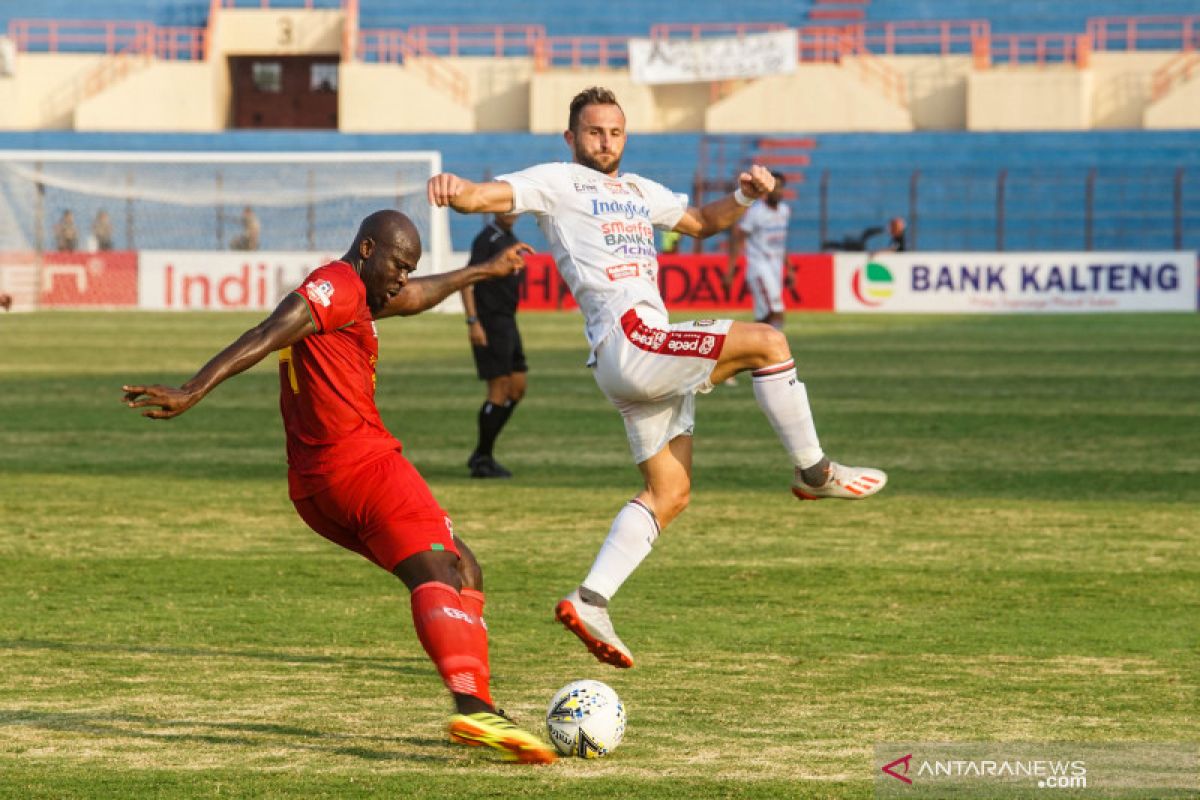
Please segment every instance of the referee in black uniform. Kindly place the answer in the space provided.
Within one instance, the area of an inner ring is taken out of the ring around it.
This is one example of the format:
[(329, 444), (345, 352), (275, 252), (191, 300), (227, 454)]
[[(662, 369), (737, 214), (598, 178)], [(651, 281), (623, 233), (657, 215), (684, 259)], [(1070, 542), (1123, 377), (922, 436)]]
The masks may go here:
[[(527, 364), (515, 318), (519, 298), (520, 274), (514, 273), (506, 277), (481, 282), (460, 291), (478, 376), (487, 384), (487, 396), (478, 413), (478, 443), (467, 463), (472, 478), (510, 478), (512, 473), (494, 460), (493, 453), (495, 441), (525, 392)], [(493, 220), (473, 240), (469, 265), (482, 263), (519, 241), (511, 231), (517, 215), (496, 213)]]

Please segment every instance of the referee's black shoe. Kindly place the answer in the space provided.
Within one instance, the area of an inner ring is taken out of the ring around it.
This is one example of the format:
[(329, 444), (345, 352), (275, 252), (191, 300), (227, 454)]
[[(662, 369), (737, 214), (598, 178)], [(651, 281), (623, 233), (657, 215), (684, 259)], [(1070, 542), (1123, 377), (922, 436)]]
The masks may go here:
[(511, 478), (513, 473), (497, 462), (490, 456), (479, 456), (477, 457), (472, 457), (471, 470), (470, 474), (472, 478)]

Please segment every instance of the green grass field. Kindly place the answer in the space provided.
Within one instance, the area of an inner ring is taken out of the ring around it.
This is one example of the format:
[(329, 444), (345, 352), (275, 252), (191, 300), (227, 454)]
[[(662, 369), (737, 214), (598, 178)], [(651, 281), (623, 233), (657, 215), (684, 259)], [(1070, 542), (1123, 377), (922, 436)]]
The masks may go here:
[(835, 458), (887, 468), (892, 482), (883, 495), (863, 503), (797, 503), (788, 492), (790, 469), (745, 380), (699, 399), (693, 503), (613, 602), (613, 618), (639, 665), (626, 673), (598, 664), (552, 620), (553, 604), (584, 575), (615, 511), (639, 486), (619, 421), (582, 365), (587, 351), (576, 315), (527, 315), (522, 322), (531, 363), (530, 392), (501, 440), (497, 456), (518, 475), (512, 482), (471, 482), (464, 470), (480, 398), (460, 318), (435, 315), (380, 323), (379, 406), (486, 569), (496, 699), (528, 728), (537, 729), (553, 691), (574, 678), (601, 678), (619, 691), (630, 716), (626, 741), (610, 759), (533, 768), (508, 765), (444, 740), (449, 701), (415, 638), (402, 584), (305, 529), (287, 501), (274, 363), (233, 379), (181, 419), (151, 423), (119, 403), (122, 382), (179, 382), (257, 318), (245, 315), (45, 314), (0, 317), (0, 797), (789, 798), (872, 797), (872, 744), (899, 741), (1200, 741), (1200, 316), (920, 317), (791, 316), (787, 327), (827, 451)]

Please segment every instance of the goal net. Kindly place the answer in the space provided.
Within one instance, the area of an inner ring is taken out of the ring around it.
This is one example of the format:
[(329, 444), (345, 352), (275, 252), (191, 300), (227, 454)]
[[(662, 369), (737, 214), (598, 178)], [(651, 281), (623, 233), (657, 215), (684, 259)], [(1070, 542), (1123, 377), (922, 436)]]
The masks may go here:
[[(0, 292), (10, 293), (20, 306), (129, 306), (130, 281), (155, 288), (164, 278), (149, 273), (165, 270), (164, 263), (217, 264), (206, 290), (211, 293), (222, 264), (264, 265), (263, 272), (272, 283), (298, 281), (305, 271), (345, 252), (363, 216), (382, 208), (398, 209), (411, 217), (421, 234), (424, 252), (420, 268), (424, 274), (448, 267), (449, 235), (445, 209), (431, 209), (425, 198), (426, 180), (441, 169), (439, 152), (296, 153), (0, 151)], [(291, 287), (272, 286), (261, 293), (267, 306)], [(203, 307), (200, 289), (193, 289), (195, 297), (178, 307)], [(134, 302), (154, 309), (162, 304)]]

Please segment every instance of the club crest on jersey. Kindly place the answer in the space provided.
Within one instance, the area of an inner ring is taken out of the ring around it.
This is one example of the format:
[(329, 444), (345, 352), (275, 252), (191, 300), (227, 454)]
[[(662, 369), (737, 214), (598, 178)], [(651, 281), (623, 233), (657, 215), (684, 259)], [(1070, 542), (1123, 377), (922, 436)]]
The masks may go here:
[(639, 275), (639, 265), (636, 263), (626, 263), (613, 266), (607, 267), (606, 272), (610, 281), (615, 281), (635, 277)]
[(604, 184), (605, 188), (611, 193), (621, 195), (627, 193), (625, 185), (618, 181), (606, 181)]
[(332, 284), (329, 280), (321, 280), (321, 281), (308, 284), (305, 289), (308, 298), (313, 302), (318, 303), (324, 307), (329, 307), (335, 290)]

